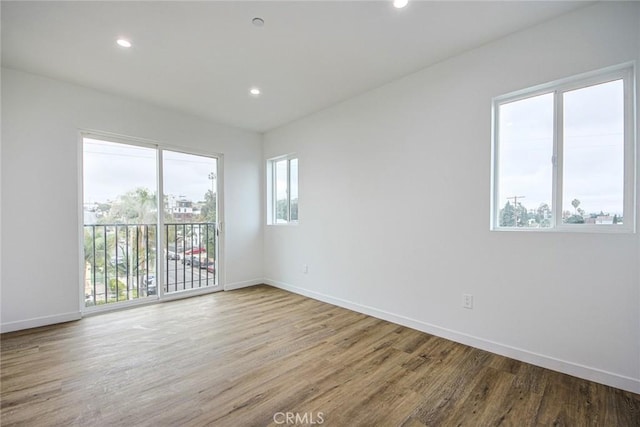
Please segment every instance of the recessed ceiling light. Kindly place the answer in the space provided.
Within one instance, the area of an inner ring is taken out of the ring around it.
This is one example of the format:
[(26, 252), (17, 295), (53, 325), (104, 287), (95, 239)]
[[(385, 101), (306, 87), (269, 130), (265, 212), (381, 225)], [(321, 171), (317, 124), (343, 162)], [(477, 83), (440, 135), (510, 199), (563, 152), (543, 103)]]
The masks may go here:
[(256, 17), (252, 19), (253, 26), (254, 25), (258, 27), (262, 27), (264, 25), (264, 21), (263, 19), (259, 17)]
[(131, 42), (125, 39), (118, 39), (117, 42), (118, 45), (125, 48), (128, 48), (132, 46)]
[(249, 91), (251, 95), (255, 96), (259, 96), (261, 93), (260, 89), (255, 87), (254, 87), (249, 90)]
[(393, 3), (394, 7), (397, 8), (403, 8), (408, 5), (408, 0), (394, 0)]

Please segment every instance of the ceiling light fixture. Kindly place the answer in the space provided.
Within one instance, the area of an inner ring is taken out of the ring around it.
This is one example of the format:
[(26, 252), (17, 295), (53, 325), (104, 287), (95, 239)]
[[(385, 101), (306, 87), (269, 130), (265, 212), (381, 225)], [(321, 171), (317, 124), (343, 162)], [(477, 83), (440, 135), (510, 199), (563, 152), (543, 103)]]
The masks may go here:
[(393, 2), (393, 6), (398, 9), (403, 8), (408, 5), (408, 0), (394, 0)]
[(254, 87), (249, 90), (249, 91), (251, 95), (255, 96), (259, 96), (261, 93), (260, 89), (255, 87)]
[(127, 48), (129, 48), (133, 45), (127, 40), (122, 38), (117, 40), (117, 44), (122, 47)]
[(259, 17), (256, 17), (252, 19), (252, 22), (254, 26), (261, 27), (264, 25), (264, 21), (263, 19)]

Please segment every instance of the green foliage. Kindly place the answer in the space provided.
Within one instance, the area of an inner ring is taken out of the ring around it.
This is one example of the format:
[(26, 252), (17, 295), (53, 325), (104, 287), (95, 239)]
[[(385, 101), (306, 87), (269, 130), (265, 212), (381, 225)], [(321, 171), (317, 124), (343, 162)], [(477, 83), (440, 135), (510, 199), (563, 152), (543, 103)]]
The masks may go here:
[(515, 226), (515, 210), (508, 200), (504, 208), (500, 210), (499, 217), (499, 225), (502, 227), (511, 227)]
[(217, 220), (217, 196), (212, 190), (208, 190), (205, 194), (205, 202), (201, 209), (201, 216), (200, 221), (204, 222), (208, 222), (215, 223)]
[(290, 209), (286, 199), (281, 199), (276, 201), (276, 220), (294, 221), (298, 221), (298, 199), (292, 199)]
[(108, 214), (101, 219), (99, 223), (148, 224), (155, 223), (157, 218), (157, 202), (156, 193), (146, 188), (137, 188), (118, 197), (116, 201), (112, 204)]
[(127, 287), (126, 283), (125, 283), (120, 280), (116, 280), (115, 278), (109, 280), (109, 297), (111, 301), (112, 297), (114, 300), (126, 300), (126, 291)]
[(289, 221), (288, 203), (286, 199), (281, 199), (276, 201), (276, 220), (282, 220)]
[(298, 200), (297, 198), (291, 200), (291, 216), (290, 220), (295, 221), (297, 221), (299, 217), (298, 216)]
[(517, 206), (512, 205), (508, 200), (503, 209), (500, 210), (499, 217), (499, 225), (502, 227), (520, 227), (527, 226), (529, 219), (529, 215), (526, 208), (520, 203), (517, 204)]
[(565, 223), (572, 224), (581, 224), (585, 222), (583, 217), (581, 215), (575, 214), (565, 220)]
[(103, 216), (109, 213), (112, 205), (108, 203), (97, 203), (96, 213), (97, 213), (101, 214), (98, 216)]
[(535, 214), (533, 218), (535, 222), (541, 227), (550, 227), (551, 210), (547, 203), (541, 203), (539, 207), (536, 210)]
[(216, 246), (217, 242), (216, 233), (216, 224), (208, 224), (204, 227), (206, 227), (206, 231), (204, 235), (206, 240), (205, 245), (207, 255), (211, 260), (215, 260), (216, 254)]
[[(97, 294), (103, 294), (105, 290), (105, 280), (108, 288), (109, 302), (117, 300), (127, 299), (126, 282), (139, 283), (151, 272), (155, 271), (156, 255), (155, 245), (156, 237), (156, 227), (140, 225), (98, 226), (84, 228), (84, 254), (87, 277)], [(137, 291), (129, 290), (129, 298), (137, 298)], [(96, 304), (106, 303), (97, 296)], [(116, 227), (119, 231), (116, 242)], [(94, 228), (95, 230), (95, 247), (94, 244)], [(149, 244), (147, 249), (147, 236)], [(146, 271), (148, 266), (150, 271)], [(118, 289), (116, 293), (116, 284)]]

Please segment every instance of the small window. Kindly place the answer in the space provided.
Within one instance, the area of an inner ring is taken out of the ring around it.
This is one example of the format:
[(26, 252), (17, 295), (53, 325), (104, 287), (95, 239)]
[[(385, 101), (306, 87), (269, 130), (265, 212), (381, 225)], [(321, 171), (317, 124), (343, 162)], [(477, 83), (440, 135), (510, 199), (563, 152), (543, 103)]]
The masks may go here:
[(549, 229), (590, 231), (595, 230), (633, 230), (634, 159), (632, 85), (632, 67), (619, 67), (614, 69), (565, 80), (494, 99), (493, 167), (493, 202), (492, 229)]
[(268, 180), (268, 220), (268, 224), (281, 224), (296, 223), (298, 220), (298, 158), (291, 155), (268, 160), (267, 164)]

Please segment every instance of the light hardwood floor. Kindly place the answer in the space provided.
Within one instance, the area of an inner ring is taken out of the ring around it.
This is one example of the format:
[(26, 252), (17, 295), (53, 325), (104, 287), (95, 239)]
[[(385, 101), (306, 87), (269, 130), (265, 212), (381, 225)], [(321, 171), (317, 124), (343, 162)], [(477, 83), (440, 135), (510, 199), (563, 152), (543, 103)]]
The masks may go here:
[(529, 426), (640, 426), (640, 396), (522, 363), (267, 286), (259, 286), (86, 318), (81, 321), (1, 335), (1, 424), (35, 426), (101, 425), (108, 426), (243, 426), (290, 425), (287, 421), (330, 426)]

